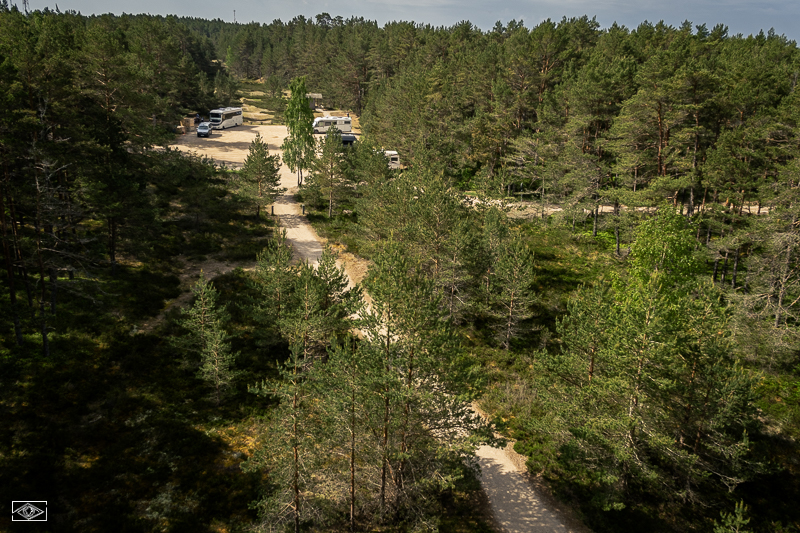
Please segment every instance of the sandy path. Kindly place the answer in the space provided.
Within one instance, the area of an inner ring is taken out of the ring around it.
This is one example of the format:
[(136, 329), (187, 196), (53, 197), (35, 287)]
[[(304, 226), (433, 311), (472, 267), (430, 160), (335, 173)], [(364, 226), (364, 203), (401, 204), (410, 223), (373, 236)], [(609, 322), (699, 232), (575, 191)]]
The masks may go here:
[[(483, 445), (476, 452), (482, 471), (482, 485), (489, 499), (498, 529), (504, 533), (585, 532), (583, 527), (565, 527), (565, 522), (549, 504), (540, 497), (525, 477), (524, 461), (510, 449), (504, 450)], [(198, 138), (193, 134), (181, 136), (174, 145), (178, 149), (195, 152), (231, 167), (239, 168), (247, 155), (249, 144), (258, 132), (268, 144), (272, 153), (276, 151), (287, 134), (285, 126), (273, 125), (247, 126), (216, 132), (209, 138)], [(274, 213), (279, 217), (280, 225), (287, 231), (287, 238), (294, 248), (296, 258), (317, 265), (322, 252), (324, 243), (301, 212), (301, 206), (296, 199), (297, 185), (296, 175), (283, 164), (280, 170), (281, 186), (287, 189), (287, 193), (278, 198), (274, 206)], [(339, 264), (345, 267), (351, 286), (362, 278), (366, 270), (362, 259), (361, 263), (347, 261)]]
[(512, 455), (514, 450), (494, 448), (484, 445), (475, 452), (481, 468), (481, 481), (490, 503), (496, 525), (505, 533), (543, 533), (548, 532), (569, 533), (577, 533), (584, 530), (568, 528), (562, 518), (557, 515), (534, 489), (524, 475), (525, 469)]

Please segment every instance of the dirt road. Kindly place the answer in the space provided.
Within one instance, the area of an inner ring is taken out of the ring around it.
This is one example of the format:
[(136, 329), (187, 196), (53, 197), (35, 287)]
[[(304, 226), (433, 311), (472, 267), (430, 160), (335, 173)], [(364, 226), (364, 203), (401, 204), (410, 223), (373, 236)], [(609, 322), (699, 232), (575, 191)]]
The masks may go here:
[(531, 484), (526, 475), (523, 457), (515, 454), (512, 448), (502, 449), (482, 445), (476, 452), (481, 469), (482, 485), (490, 503), (496, 527), (504, 533), (587, 533), (587, 529), (573, 519), (566, 519), (554, 506), (554, 502), (549, 498), (545, 499)]
[[(585, 529), (579, 526), (567, 527), (565, 518), (555, 509), (552, 502), (546, 502), (535, 490), (524, 476), (524, 461), (510, 449), (503, 450), (482, 445), (476, 452), (482, 471), (482, 485), (489, 499), (498, 530), (507, 533), (585, 533)], [(240, 167), (246, 157), (250, 143), (258, 132), (269, 145), (271, 152), (275, 153), (286, 135), (286, 126), (267, 125), (253, 126), (248, 125), (216, 132), (209, 138), (198, 138), (193, 134), (181, 136), (173, 146), (181, 150), (195, 152), (235, 168)], [(301, 207), (294, 195), (297, 191), (296, 176), (283, 164), (280, 169), (281, 185), (288, 191), (276, 201), (274, 208), (282, 227), (286, 229), (288, 239), (294, 247), (296, 257), (317, 264), (323, 248), (323, 242), (301, 212)], [(352, 284), (356, 276), (363, 277), (363, 264), (349, 263), (344, 265)]]

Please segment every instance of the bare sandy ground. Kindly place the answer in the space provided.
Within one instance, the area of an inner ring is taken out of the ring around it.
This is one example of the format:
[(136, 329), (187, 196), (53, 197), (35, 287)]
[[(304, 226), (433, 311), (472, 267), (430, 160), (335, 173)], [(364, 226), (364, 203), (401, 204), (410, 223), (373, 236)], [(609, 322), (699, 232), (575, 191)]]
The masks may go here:
[(569, 531), (556, 514), (549, 510), (544, 503), (532, 489), (515, 464), (506, 450), (483, 445), (476, 452), (481, 469), (482, 484), (490, 503), (495, 521), (500, 530), (506, 533), (553, 532), (565, 533)]
[[(540, 491), (535, 490), (530, 478), (525, 475), (524, 459), (509, 448), (503, 449), (481, 446), (476, 453), (481, 467), (483, 488), (490, 502), (497, 529), (505, 533), (542, 533), (546, 532), (571, 533), (585, 533), (589, 531), (561, 510), (558, 505)], [(173, 146), (179, 149), (198, 153), (230, 167), (239, 168), (247, 155), (249, 144), (258, 132), (269, 145), (271, 152), (275, 153), (287, 134), (285, 126), (273, 125), (247, 125), (221, 131), (215, 131), (211, 138), (198, 138), (193, 134), (182, 135)], [(281, 186), (287, 189), (287, 193), (279, 198), (274, 205), (274, 211), (294, 248), (296, 258), (317, 265), (325, 243), (310, 225), (295, 196), (297, 189), (297, 177), (283, 164), (280, 170)], [(340, 253), (339, 264), (343, 265), (352, 285), (361, 281), (367, 272), (368, 262), (346, 253)]]

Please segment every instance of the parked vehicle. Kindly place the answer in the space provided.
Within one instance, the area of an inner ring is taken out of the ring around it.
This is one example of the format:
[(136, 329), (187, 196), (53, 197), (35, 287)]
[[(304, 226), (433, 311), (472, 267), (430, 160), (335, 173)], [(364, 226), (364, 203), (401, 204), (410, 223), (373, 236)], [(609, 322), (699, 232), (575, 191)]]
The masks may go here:
[(210, 121), (213, 129), (224, 129), (243, 124), (242, 108), (226, 107), (226, 108), (211, 110), (210, 113)]
[(198, 137), (207, 137), (211, 135), (212, 131), (212, 125), (208, 122), (202, 122), (197, 126), (196, 131)]
[(400, 169), (401, 167), (399, 155), (397, 151), (389, 150), (384, 150), (384, 154), (388, 160), (388, 165), (390, 169)]
[(341, 132), (352, 132), (352, 122), (350, 117), (324, 116), (326, 117), (318, 117), (314, 119), (313, 126), (313, 133), (326, 133), (334, 126)]

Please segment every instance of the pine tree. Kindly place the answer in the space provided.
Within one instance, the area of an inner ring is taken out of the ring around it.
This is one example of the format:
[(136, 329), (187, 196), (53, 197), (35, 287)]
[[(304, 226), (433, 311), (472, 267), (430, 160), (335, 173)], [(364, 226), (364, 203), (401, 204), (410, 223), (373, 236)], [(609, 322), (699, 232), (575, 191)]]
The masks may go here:
[(561, 468), (572, 471), (570, 464), (593, 465), (588, 471), (582, 466), (573, 471), (580, 483), (601, 484), (595, 504), (605, 509), (622, 507), (630, 496), (626, 488), (634, 484), (676, 503), (703, 501), (703, 488), (712, 483), (731, 490), (761, 468), (748, 457), (750, 447), (747, 435), (758, 427), (753, 378), (732, 358), (728, 312), (720, 303), (718, 291), (687, 276), (693, 271), (691, 232), (680, 224), (686, 220), (669, 209), (659, 213), (660, 220), (642, 228), (633, 249), (633, 267), (628, 277), (615, 279), (611, 286), (580, 290), (569, 306), (570, 314), (557, 324), (564, 351), (557, 355), (542, 354), (542, 361), (557, 380), (545, 403), (550, 414), (530, 423), (537, 431), (552, 435), (563, 451)]
[(323, 355), (327, 346), (333, 339), (343, 336), (352, 326), (352, 317), (358, 310), (361, 304), (360, 291), (358, 287), (349, 288), (346, 273), (335, 264), (335, 258), (330, 250), (326, 248), (323, 252), (319, 267), (315, 268), (305, 261), (294, 267), (289, 294), (291, 295), (282, 317), (278, 324), (284, 337), (293, 343), (301, 343), (305, 354), (310, 358)]
[(531, 308), (536, 301), (536, 297), (530, 289), (534, 279), (534, 262), (532, 253), (518, 234), (502, 243), (495, 259), (494, 270), (490, 279), (491, 295), (490, 315), (494, 320), (493, 327), (497, 333), (497, 340), (503, 349), (509, 350), (512, 340), (519, 331), (520, 322), (533, 316)]
[(329, 349), (326, 363), (313, 366), (311, 370), (316, 393), (321, 400), (320, 427), (325, 428), (317, 438), (318, 445), (326, 450), (329, 459), (317, 474), (326, 478), (329, 497), (349, 517), (350, 531), (355, 531), (357, 522), (372, 522), (378, 510), (378, 499), (373, 487), (382, 461), (374, 434), (370, 430), (369, 416), (379, 407), (379, 399), (374, 394), (375, 380), (381, 373), (381, 361), (369, 355), (354, 339), (349, 338), (340, 343), (334, 342)]
[(244, 162), (241, 173), (246, 181), (255, 185), (257, 190), (256, 209), (256, 215), (259, 219), (262, 199), (266, 199), (267, 204), (273, 203), (278, 195), (282, 194), (286, 189), (280, 188), (279, 163), (279, 157), (269, 155), (269, 147), (261, 138), (258, 132), (250, 145), (248, 154)]
[(468, 357), (462, 352), (446, 318), (446, 311), (441, 308), (432, 283), (417, 270), (412, 269), (405, 255), (396, 244), (391, 244), (378, 255), (364, 284), (372, 299), (371, 309), (362, 313), (362, 328), (365, 338), (365, 352), (379, 362), (380, 371), (374, 378), (374, 392), (381, 400), (382, 405), (370, 417), (382, 456), (379, 498), (381, 515), (388, 517), (415, 502), (424, 502), (428, 483), (443, 488), (453, 481), (444, 470), (443, 457), (459, 458), (472, 449), (471, 437), (480, 425), (468, 406), (481, 384)]
[(199, 377), (214, 386), (214, 400), (218, 406), (226, 389), (231, 386), (238, 373), (232, 368), (238, 354), (231, 352), (229, 337), (224, 329), (224, 323), (229, 319), (224, 307), (217, 306), (219, 293), (202, 274), (192, 289), (195, 299), (191, 308), (182, 310), (182, 318), (178, 323), (188, 331), (188, 337), (176, 340), (176, 345), (185, 352), (194, 353), (200, 357)]
[(293, 251), (286, 237), (286, 231), (282, 230), (274, 239), (269, 241), (264, 249), (258, 256), (253, 280), (251, 285), (259, 296), (246, 304), (260, 326), (258, 334), (265, 338), (268, 343), (274, 342), (280, 338), (279, 322), (285, 318), (292, 304), (294, 279), (296, 275), (295, 267), (291, 264)]
[(343, 200), (348, 189), (345, 182), (344, 165), (344, 149), (341, 138), (341, 133), (335, 128), (328, 132), (325, 137), (318, 140), (316, 151), (319, 155), (310, 166), (311, 175), (307, 183), (308, 192), (317, 197), (320, 204), (327, 203), (328, 218), (332, 217), (334, 206)]
[(322, 523), (322, 506), (317, 496), (323, 491), (317, 490), (316, 482), (321, 479), (314, 474), (324, 456), (315, 441), (320, 432), (318, 426), (318, 402), (308, 375), (309, 369), (303, 347), (299, 344), (293, 344), (289, 358), (279, 368), (280, 380), (267, 380), (248, 388), (249, 392), (265, 397), (278, 399), (279, 403), (269, 428), (268, 444), (256, 450), (250, 459), (242, 464), (244, 471), (269, 470), (271, 480), (277, 490), (257, 503), (260, 513), (270, 530), (285, 528), (287, 524), (291, 524), (295, 533), (299, 533), (302, 523), (315, 520)]
[(751, 533), (751, 530), (745, 529), (743, 527), (750, 523), (750, 518), (746, 518), (746, 513), (748, 509), (746, 505), (744, 505), (744, 501), (741, 501), (735, 504), (734, 512), (732, 513), (721, 512), (722, 524), (714, 521), (715, 526), (713, 532), (714, 533)]

